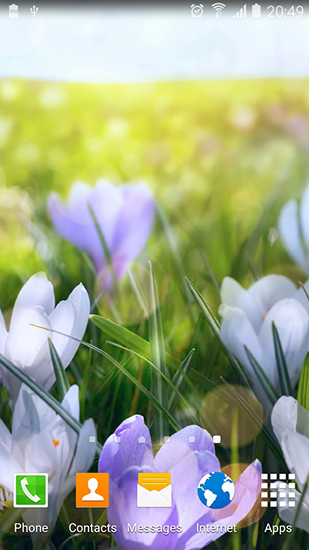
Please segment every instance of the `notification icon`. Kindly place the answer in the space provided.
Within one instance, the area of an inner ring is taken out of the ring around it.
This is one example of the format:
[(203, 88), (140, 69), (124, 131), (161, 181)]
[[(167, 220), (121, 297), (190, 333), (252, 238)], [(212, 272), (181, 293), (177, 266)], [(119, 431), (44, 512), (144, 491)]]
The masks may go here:
[(9, 17), (12, 18), (18, 18), (18, 5), (14, 4), (10, 4), (12, 5), (9, 5)]

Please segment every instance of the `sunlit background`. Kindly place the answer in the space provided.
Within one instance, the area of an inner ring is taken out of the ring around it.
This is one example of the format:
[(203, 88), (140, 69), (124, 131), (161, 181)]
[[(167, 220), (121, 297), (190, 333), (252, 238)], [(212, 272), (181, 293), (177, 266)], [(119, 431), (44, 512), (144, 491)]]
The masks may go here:
[[(148, 338), (145, 316), (132, 290), (132, 281), (126, 276), (112, 302), (99, 295), (91, 266), (83, 254), (57, 234), (47, 214), (47, 198), (55, 190), (65, 199), (73, 182), (80, 180), (93, 186), (99, 178), (105, 178), (116, 184), (145, 181), (159, 205), (154, 228), (146, 247), (131, 268), (147, 300), (147, 261), (152, 260), (157, 281), (166, 349), (181, 361), (192, 348), (196, 348), (195, 369), (219, 386), (222, 376), (236, 384), (235, 376), (214, 340), (205, 320), (191, 309), (192, 300), (184, 281), (185, 275), (195, 284), (216, 312), (220, 302), (218, 290), (223, 277), (230, 275), (246, 286), (261, 276), (270, 273), (283, 273), (296, 283), (305, 276), (291, 262), (278, 239), (277, 218), (282, 205), (289, 197), (299, 197), (308, 180), (309, 110), (308, 17), (279, 20), (235, 20), (231, 15), (241, 7), (233, 6), (217, 21), (209, 7), (203, 19), (192, 19), (189, 7), (174, 10), (144, 9), (76, 12), (42, 8), (33, 20), (22, 6), (18, 20), (6, 18), (2, 8), (0, 29), (0, 305), (7, 319), (21, 285), (36, 271), (45, 271), (54, 283), (58, 300), (64, 298), (81, 280), (94, 300), (93, 309)], [(92, 393), (110, 367), (96, 354), (89, 381), (89, 397), (81, 410), (85, 418), (93, 416), (98, 426), (98, 436), (101, 443), (123, 419), (136, 412), (147, 415), (148, 401), (121, 375), (111, 380), (108, 390)], [(195, 393), (186, 388), (186, 397), (189, 404), (198, 399), (201, 404), (201, 422), (210, 430), (212, 422), (202, 420), (207, 408), (217, 408), (206, 381)], [(100, 343), (120, 361), (127, 353), (104, 342), (110, 338), (89, 327), (85, 339)], [(88, 355), (82, 348), (69, 371), (70, 380), (81, 384)], [(252, 460), (248, 427), (244, 425), (238, 460), (241, 464)], [(128, 368), (147, 385), (149, 378), (147, 371), (135, 357)], [(189, 422), (187, 412), (179, 405), (175, 414), (183, 427)], [(229, 434), (231, 428), (228, 424), (213, 427)], [(3, 412), (9, 423), (9, 407), (4, 401)], [(222, 450), (222, 463), (230, 463)]]

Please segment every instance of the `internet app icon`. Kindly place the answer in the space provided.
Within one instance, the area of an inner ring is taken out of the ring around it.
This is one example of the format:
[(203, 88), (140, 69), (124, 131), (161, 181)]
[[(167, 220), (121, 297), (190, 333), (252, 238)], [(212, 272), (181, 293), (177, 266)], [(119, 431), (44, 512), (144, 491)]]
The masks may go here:
[(46, 508), (48, 505), (48, 474), (19, 473), (14, 475), (14, 508)]
[(138, 473), (137, 498), (137, 506), (141, 508), (167, 508), (172, 506), (172, 495), (171, 478), (170, 473)]
[(235, 487), (231, 478), (222, 472), (212, 472), (205, 475), (199, 482), (197, 491), (199, 499), (206, 507), (214, 509), (220, 509), (225, 507), (232, 502), (235, 494)]

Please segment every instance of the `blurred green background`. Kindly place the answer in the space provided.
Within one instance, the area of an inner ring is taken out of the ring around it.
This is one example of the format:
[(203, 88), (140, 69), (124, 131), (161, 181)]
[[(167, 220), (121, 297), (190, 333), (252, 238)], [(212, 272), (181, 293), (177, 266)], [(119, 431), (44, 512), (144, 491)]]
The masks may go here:
[[(0, 243), (0, 302), (3, 310), (11, 307), (22, 283), (34, 272), (44, 269), (55, 284), (57, 299), (65, 298), (70, 290), (84, 278), (84, 259), (76, 249), (57, 235), (47, 217), (46, 202), (50, 191), (58, 191), (64, 199), (73, 181), (81, 180), (93, 185), (101, 176), (116, 183), (145, 180), (164, 211), (176, 242), (184, 273), (192, 280), (216, 311), (218, 296), (205, 265), (209, 264), (219, 283), (225, 275), (233, 275), (245, 284), (257, 276), (271, 272), (283, 272), (298, 281), (301, 275), (288, 259), (277, 237), (276, 224), (278, 211), (287, 198), (299, 195), (308, 178), (309, 122), (309, 89), (307, 79), (185, 82), (106, 85), (70, 84), (2, 79), (0, 83)], [(139, 259), (140, 276), (143, 280), (143, 267), (149, 258), (154, 264), (161, 303), (165, 337), (171, 350), (180, 357), (191, 339), (193, 327), (186, 310), (182, 280), (175, 273), (175, 261), (159, 217), (147, 247)], [(139, 321), (140, 311), (132, 303), (132, 288), (123, 282), (122, 321), (128, 325)]]
[[(192, 304), (184, 282), (185, 274), (195, 284), (216, 312), (219, 302), (218, 288), (224, 275), (232, 275), (245, 285), (267, 272), (284, 273), (295, 281), (304, 280), (303, 274), (290, 261), (283, 249), (276, 228), (279, 210), (287, 198), (300, 196), (309, 174), (309, 79), (295, 79), (157, 83), (110, 85), (69, 84), (2, 79), (0, 85), (0, 304), (7, 318), (21, 285), (35, 272), (43, 270), (54, 283), (57, 300), (66, 299), (75, 285), (82, 280), (94, 301), (96, 296), (95, 276), (87, 259), (55, 232), (47, 215), (46, 204), (49, 193), (56, 190), (64, 199), (72, 183), (79, 179), (93, 185), (101, 176), (116, 184), (143, 180), (148, 183), (163, 213), (157, 216), (153, 232), (147, 246), (134, 266), (133, 271), (147, 303), (147, 259), (153, 262), (158, 287), (166, 349), (181, 361), (194, 346), (196, 351), (194, 368), (217, 385), (222, 375), (230, 381), (237, 381), (226, 359), (222, 355), (206, 323)], [(71, 382), (77, 381), (81, 387), (81, 420), (93, 415), (98, 427), (98, 437), (101, 444), (124, 418), (134, 413), (148, 414), (148, 402), (120, 372), (112, 374), (110, 363), (85, 348), (81, 348), (69, 370)], [(92, 310), (119, 322), (148, 339), (147, 323), (127, 276), (112, 299), (112, 308), (104, 296)], [(150, 387), (150, 369), (144, 362), (105, 342), (110, 339), (90, 323), (84, 339), (99, 345), (124, 364), (145, 386)], [(209, 388), (206, 382), (193, 392), (186, 388), (185, 394), (189, 403), (204, 398)], [(248, 463), (253, 456), (263, 458), (263, 449), (246, 449), (238, 459)], [(178, 404), (176, 415), (182, 425), (188, 424), (187, 412)], [(8, 404), (4, 402), (1, 413), (9, 421), (10, 414)], [(230, 459), (223, 453), (220, 460), (227, 463)], [(106, 374), (113, 375), (104, 383)]]

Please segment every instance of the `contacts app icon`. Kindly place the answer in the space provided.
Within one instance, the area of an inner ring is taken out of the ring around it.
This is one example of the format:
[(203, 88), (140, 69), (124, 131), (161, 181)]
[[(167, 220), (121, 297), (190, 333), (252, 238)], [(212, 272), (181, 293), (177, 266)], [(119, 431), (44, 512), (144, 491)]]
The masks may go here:
[(76, 473), (76, 507), (109, 507), (109, 474), (105, 473), (100, 473), (96, 474), (92, 473)]
[(172, 490), (170, 473), (138, 473), (137, 500), (137, 506), (143, 508), (166, 508), (172, 506)]

